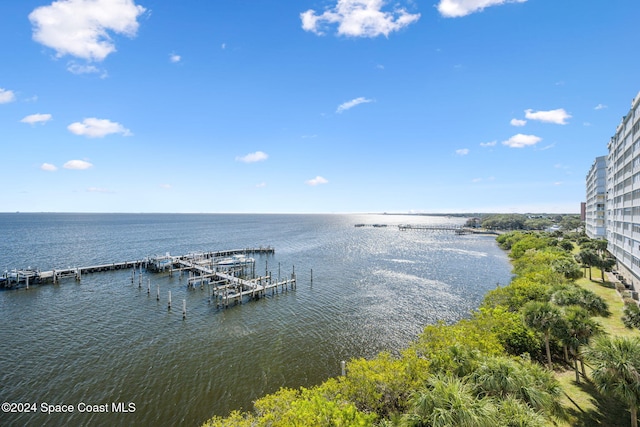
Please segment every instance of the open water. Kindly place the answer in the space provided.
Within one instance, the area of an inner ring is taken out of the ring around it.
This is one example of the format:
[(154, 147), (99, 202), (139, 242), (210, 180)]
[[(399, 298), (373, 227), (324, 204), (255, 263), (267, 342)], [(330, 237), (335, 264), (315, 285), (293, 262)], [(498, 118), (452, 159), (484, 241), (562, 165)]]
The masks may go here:
[[(252, 401), (281, 387), (312, 386), (340, 373), (340, 361), (358, 357), (371, 357), (384, 349), (396, 354), (421, 332), (425, 325), (441, 320), (455, 322), (477, 307), (486, 291), (509, 282), (511, 266), (492, 236), (456, 235), (450, 232), (401, 231), (395, 226), (402, 223), (443, 225), (464, 223), (462, 218), (386, 215), (70, 214), (0, 213), (0, 270), (31, 267), (43, 270), (129, 261), (168, 252), (175, 254), (273, 245), (276, 255), (256, 256), (256, 271), (286, 276), (296, 269), (298, 289), (221, 310), (209, 304), (206, 290), (187, 290), (185, 277), (143, 273), (143, 288), (131, 282), (131, 270), (85, 274), (79, 284), (70, 278), (58, 285), (45, 285), (0, 292), (0, 401), (21, 404), (22, 413), (0, 412), (0, 426), (73, 426), (198, 426), (214, 415), (225, 415), (235, 409), (251, 409)], [(388, 223), (387, 228), (353, 227), (356, 223)], [(174, 308), (167, 310), (167, 293), (171, 290)], [(187, 303), (187, 319), (182, 319), (182, 299)], [(155, 300), (157, 285), (161, 290), (160, 302)], [(48, 414), (42, 410), (73, 410)], [(151, 297), (145, 287), (151, 280)]]

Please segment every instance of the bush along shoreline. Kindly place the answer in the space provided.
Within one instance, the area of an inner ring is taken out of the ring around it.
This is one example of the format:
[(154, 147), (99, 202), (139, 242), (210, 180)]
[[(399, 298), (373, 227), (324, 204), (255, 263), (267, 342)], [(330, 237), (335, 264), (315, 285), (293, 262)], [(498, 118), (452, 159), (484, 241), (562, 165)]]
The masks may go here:
[[(513, 264), (514, 277), (509, 285), (499, 286), (486, 294), (482, 304), (466, 318), (453, 324), (430, 324), (399, 356), (384, 352), (371, 360), (355, 359), (347, 362), (346, 375), (329, 379), (317, 386), (297, 389), (285, 388), (256, 400), (251, 412), (234, 411), (226, 417), (214, 416), (203, 425), (208, 427), (237, 426), (459, 426), (465, 427), (502, 426), (637, 425), (637, 406), (640, 402), (640, 340), (633, 332), (629, 337), (614, 336), (600, 320), (612, 318), (607, 300), (581, 283), (586, 269), (606, 265), (580, 256), (594, 243), (582, 235), (515, 231), (498, 236), (497, 243), (508, 252)], [(640, 323), (640, 311), (634, 300), (624, 302), (632, 308), (625, 311), (625, 323), (636, 326)], [(584, 401), (603, 403), (590, 407), (580, 399), (583, 393), (591, 393)]]

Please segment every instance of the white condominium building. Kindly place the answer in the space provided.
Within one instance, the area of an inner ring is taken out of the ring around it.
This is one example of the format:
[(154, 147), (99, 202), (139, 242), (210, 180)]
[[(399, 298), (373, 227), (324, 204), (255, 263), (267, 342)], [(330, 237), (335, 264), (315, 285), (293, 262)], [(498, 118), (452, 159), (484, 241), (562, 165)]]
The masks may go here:
[(605, 223), (606, 176), (606, 156), (601, 156), (596, 158), (586, 178), (586, 197), (585, 220), (585, 231), (588, 237), (595, 239), (602, 239), (606, 238)]
[(618, 126), (615, 134), (608, 143), (608, 153), (606, 161), (606, 188), (607, 192), (605, 221), (609, 252), (615, 257), (618, 263), (618, 269), (637, 289), (640, 284), (640, 92), (633, 101), (630, 110)]

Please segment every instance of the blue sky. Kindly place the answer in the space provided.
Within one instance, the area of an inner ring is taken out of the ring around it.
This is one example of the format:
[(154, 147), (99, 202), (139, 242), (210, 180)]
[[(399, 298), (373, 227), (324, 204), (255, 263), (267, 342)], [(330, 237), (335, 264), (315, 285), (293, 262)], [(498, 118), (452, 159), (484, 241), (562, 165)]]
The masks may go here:
[(0, 146), (3, 160), (0, 169), (0, 211), (145, 212), (578, 212), (585, 193), (584, 178), (595, 157), (606, 154), (607, 142), (640, 89), (640, 58), (636, 50), (639, 1), (527, 0), (399, 0), (223, 1), (109, 0), (8, 0), (0, 2)]

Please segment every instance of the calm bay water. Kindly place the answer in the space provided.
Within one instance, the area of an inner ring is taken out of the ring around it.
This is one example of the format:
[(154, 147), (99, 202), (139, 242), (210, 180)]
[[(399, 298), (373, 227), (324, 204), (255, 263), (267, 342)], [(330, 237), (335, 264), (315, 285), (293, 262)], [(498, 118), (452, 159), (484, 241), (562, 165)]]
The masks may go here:
[[(39, 214), (0, 214), (0, 270), (31, 267), (43, 270), (135, 260), (158, 254), (274, 246), (276, 255), (256, 256), (256, 270), (286, 277), (296, 268), (298, 289), (223, 310), (208, 304), (206, 290), (187, 290), (185, 277), (145, 273), (142, 288), (131, 282), (131, 270), (86, 274), (78, 284), (74, 280), (0, 293), (0, 402), (37, 403), (37, 413), (12, 414), (0, 413), (0, 425), (97, 426), (137, 425), (146, 426), (199, 425), (213, 415), (225, 415), (233, 409), (250, 409), (252, 400), (283, 387), (311, 386), (340, 373), (340, 361), (356, 357), (370, 357), (383, 350), (398, 352), (430, 322), (459, 320), (476, 307), (487, 291), (510, 280), (510, 264), (491, 236), (457, 236), (450, 232), (399, 231), (395, 224), (461, 224), (464, 219), (440, 217), (379, 215)], [(73, 405), (74, 413), (42, 414), (42, 403)], [(108, 413), (78, 412), (82, 405), (104, 405)], [(136, 411), (115, 413), (112, 404), (133, 403)], [(389, 223), (387, 228), (354, 227), (355, 223)], [(168, 290), (173, 294), (174, 310), (167, 310)], [(181, 302), (187, 300), (187, 320), (182, 319)], [(161, 288), (160, 301), (155, 300), (157, 286)], [(151, 297), (145, 290), (151, 280)]]

